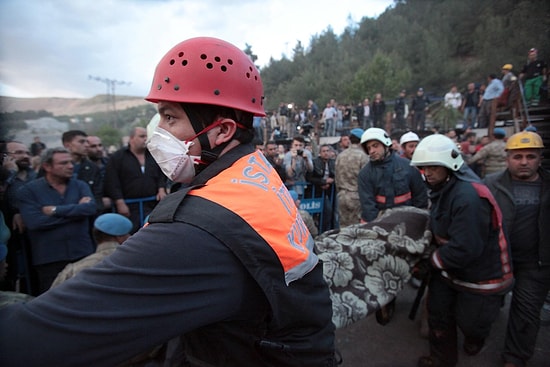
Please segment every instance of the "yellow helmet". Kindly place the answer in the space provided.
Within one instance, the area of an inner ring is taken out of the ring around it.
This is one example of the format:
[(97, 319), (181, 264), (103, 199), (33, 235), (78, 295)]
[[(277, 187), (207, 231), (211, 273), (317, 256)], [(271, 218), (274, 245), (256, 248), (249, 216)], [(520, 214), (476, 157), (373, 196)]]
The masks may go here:
[(544, 148), (541, 136), (536, 133), (529, 131), (523, 131), (518, 133), (517, 133), (508, 138), (506, 145), (506, 150), (523, 149), (540, 149)]

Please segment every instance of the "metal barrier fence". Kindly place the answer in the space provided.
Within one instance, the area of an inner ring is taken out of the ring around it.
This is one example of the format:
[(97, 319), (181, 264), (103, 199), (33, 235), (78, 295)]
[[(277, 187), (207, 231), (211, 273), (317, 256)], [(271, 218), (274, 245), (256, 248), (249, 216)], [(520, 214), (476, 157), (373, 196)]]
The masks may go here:
[[(319, 233), (338, 227), (336, 204), (336, 195), (335, 186), (333, 183), (328, 191), (319, 189), (309, 182), (296, 182), (292, 186), (301, 188), (303, 193), (300, 197), (300, 209), (304, 210), (311, 214), (317, 220)], [(326, 228), (325, 224), (327, 221), (332, 224), (330, 228)], [(325, 217), (330, 216), (330, 219)]]
[[(124, 200), (126, 204), (133, 204), (138, 203), (139, 209), (140, 227), (142, 227), (145, 223), (145, 219), (143, 205), (146, 202), (153, 201), (157, 201), (156, 196), (151, 196), (147, 197), (127, 199)], [(112, 211), (116, 213), (116, 209), (114, 205), (113, 204)]]

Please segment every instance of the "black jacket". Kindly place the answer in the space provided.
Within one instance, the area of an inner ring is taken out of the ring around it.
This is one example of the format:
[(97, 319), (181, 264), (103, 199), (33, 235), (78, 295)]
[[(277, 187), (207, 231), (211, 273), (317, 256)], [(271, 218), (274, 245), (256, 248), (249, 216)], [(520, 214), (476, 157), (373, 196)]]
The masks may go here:
[[(491, 294), (503, 294), (511, 288), (514, 282), (511, 273), (510, 253), (508, 245), (497, 219), (501, 214), (497, 204), (490, 202), (494, 199), (487, 188), (479, 182), (475, 183), (461, 180), (452, 175), (449, 181), (438, 191), (431, 193), (431, 228), (437, 247), (431, 258), (432, 266), (441, 271), (444, 278), (450, 281), (453, 287), (474, 293)], [(482, 197), (482, 193), (486, 195), (491, 197)]]
[[(542, 179), (542, 184), (538, 222), (536, 225), (539, 233), (539, 250), (537, 262), (541, 266), (550, 266), (550, 171), (540, 168), (539, 173)], [(508, 171), (509, 170), (489, 175), (485, 177), (484, 181), (487, 185), (495, 197), (502, 211), (503, 215), (504, 229), (509, 231), (512, 227), (515, 214), (515, 209), (514, 198), (512, 192), (512, 179)]]
[[(326, 180), (324, 179), (325, 163), (319, 156), (313, 160), (313, 171), (306, 174), (306, 180), (311, 183), (315, 186), (315, 197), (320, 197), (323, 190), (321, 187), (326, 184)], [(328, 162), (329, 173), (329, 177), (335, 179), (335, 159), (329, 159)]]

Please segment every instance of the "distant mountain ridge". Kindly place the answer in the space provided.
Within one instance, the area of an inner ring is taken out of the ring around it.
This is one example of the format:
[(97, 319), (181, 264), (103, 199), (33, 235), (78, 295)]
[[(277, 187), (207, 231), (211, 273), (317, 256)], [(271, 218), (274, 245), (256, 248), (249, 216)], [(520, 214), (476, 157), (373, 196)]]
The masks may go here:
[[(89, 99), (81, 98), (68, 98), (52, 97), (30, 98), (23, 98), (0, 96), (0, 112), (5, 113), (11, 113), (17, 111), (38, 111), (43, 110), (51, 113), (55, 116), (67, 116), (84, 115), (94, 113), (107, 111), (112, 108), (107, 95), (98, 95)], [(123, 110), (129, 108), (145, 105), (151, 103), (144, 100), (143, 97), (127, 96), (116, 96), (116, 107), (117, 111)]]

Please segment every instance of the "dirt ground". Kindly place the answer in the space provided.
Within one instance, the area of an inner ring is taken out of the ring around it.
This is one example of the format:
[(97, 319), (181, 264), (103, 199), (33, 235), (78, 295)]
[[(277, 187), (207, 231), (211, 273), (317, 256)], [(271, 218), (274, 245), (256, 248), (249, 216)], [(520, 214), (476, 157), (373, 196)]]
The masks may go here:
[[(337, 330), (336, 335), (336, 346), (343, 358), (343, 367), (415, 367), (419, 356), (428, 354), (429, 350), (428, 341), (419, 335), (419, 312), (415, 321), (409, 320), (408, 314), (416, 294), (416, 290), (408, 286), (397, 298), (395, 314), (393, 320), (385, 326), (379, 325), (373, 315), (346, 328)], [(503, 345), (510, 299), (510, 295), (507, 295), (505, 305), (501, 310), (499, 316), (494, 325), (486, 347), (479, 355), (471, 357), (466, 355), (459, 344), (459, 360), (457, 367), (503, 367), (500, 357), (500, 351)], [(528, 367), (545, 367), (550, 366), (550, 325), (540, 328), (534, 357), (529, 362)], [(463, 335), (459, 334), (459, 343)]]

